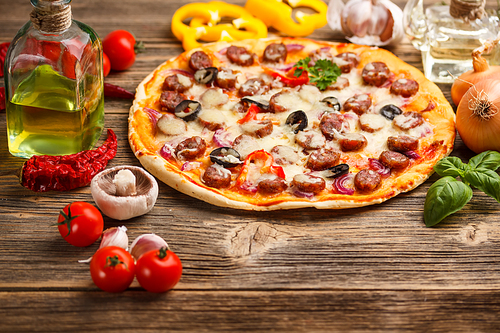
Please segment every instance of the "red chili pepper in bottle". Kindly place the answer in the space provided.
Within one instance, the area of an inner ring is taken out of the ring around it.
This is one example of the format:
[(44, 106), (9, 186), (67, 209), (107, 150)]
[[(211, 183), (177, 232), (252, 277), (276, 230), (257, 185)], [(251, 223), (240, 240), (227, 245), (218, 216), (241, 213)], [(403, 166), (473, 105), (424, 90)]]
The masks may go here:
[(4, 64), (7, 51), (10, 44), (11, 43), (7, 42), (5, 43), (1, 43), (0, 46), (0, 77), (3, 77), (4, 75)]
[(66, 191), (88, 185), (94, 176), (105, 168), (108, 162), (116, 155), (117, 149), (117, 139), (115, 133), (110, 129), (108, 129), (108, 136), (105, 142), (98, 148), (69, 155), (53, 156), (44, 155), (32, 156), (29, 160), (25, 162), (21, 170), (20, 181), (23, 186), (35, 192), (44, 192), (52, 190), (59, 191)]
[(5, 93), (5, 89), (4, 87), (0, 87), (0, 111), (1, 111), (5, 110), (6, 106)]
[(118, 86), (112, 84), (106, 83), (104, 83), (104, 96), (107, 97), (117, 98), (130, 99), (134, 99), (135, 95), (127, 90)]

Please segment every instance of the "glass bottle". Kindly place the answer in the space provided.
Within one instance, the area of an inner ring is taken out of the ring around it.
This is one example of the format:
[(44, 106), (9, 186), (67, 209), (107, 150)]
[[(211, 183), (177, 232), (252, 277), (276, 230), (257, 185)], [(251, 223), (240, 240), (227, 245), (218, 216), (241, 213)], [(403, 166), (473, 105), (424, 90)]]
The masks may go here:
[(6, 109), (9, 152), (16, 156), (28, 158), (34, 155), (57, 155), (70, 154), (92, 148), (100, 136), (103, 129), (104, 117), (104, 106), (102, 60), (102, 44), (96, 33), (88, 26), (71, 18), (70, 0), (30, 0), (34, 8), (30, 16), (31, 20), (22, 27), (12, 41), (5, 60)]
[[(496, 39), (498, 32), (498, 17), (493, 15), (489, 16), (484, 9), (484, 0), (451, 0), (450, 6), (442, 2), (427, 5), (423, 0), (409, 0), (404, 9), (404, 23), (406, 35), (415, 47), (421, 51), (425, 77), (437, 83), (452, 83), (456, 77), (472, 68), (472, 51), (486, 41)], [(483, 55), (491, 65), (497, 65), (499, 57), (497, 56), (498, 48), (487, 54)]]

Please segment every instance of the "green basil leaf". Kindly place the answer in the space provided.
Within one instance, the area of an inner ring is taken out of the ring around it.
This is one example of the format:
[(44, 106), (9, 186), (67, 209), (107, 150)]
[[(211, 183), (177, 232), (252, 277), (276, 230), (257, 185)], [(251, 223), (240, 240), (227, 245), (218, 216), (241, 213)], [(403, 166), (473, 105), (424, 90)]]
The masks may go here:
[(465, 164), (457, 157), (446, 157), (438, 162), (434, 167), (434, 170), (441, 176), (451, 176), (455, 178), (462, 175), (465, 168)]
[(471, 188), (465, 184), (450, 176), (446, 176), (438, 180), (429, 188), (424, 206), (424, 220), (427, 227), (436, 225), (446, 217), (462, 209), (470, 200), (472, 198), (473, 192)]
[(485, 169), (479, 168), (481, 169), (469, 170), (464, 175), (465, 180), (475, 187), (479, 189), (499, 202), (500, 202), (500, 177), (494, 170)]
[(473, 169), (477, 169), (481, 168), (485, 169), (489, 169), (494, 171), (500, 168), (500, 153), (495, 151), (486, 151), (479, 154), (470, 159), (469, 166)]

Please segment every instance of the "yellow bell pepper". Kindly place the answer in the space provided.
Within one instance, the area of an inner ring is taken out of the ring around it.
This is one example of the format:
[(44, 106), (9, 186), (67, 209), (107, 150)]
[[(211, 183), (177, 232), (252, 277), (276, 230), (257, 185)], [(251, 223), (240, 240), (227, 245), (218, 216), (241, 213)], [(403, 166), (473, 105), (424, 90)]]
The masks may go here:
[[(315, 30), (326, 25), (327, 21), (326, 15), (328, 7), (322, 0), (288, 0), (285, 2), (281, 0), (247, 0), (245, 7), (251, 14), (260, 19), (269, 27), (273, 27), (285, 35), (296, 37), (303, 37), (309, 35)], [(293, 9), (299, 7), (306, 7), (314, 10), (318, 13), (312, 14), (307, 14), (298, 10), (295, 14), (296, 23), (292, 17), (292, 13)]]
[[(202, 46), (197, 40), (201, 40), (209, 42), (218, 41), (227, 41), (240, 40), (250, 38), (262, 38), (267, 37), (267, 27), (261, 20), (254, 17), (246, 10), (242, 7), (219, 1), (214, 1), (207, 3), (193, 3), (180, 7), (174, 14), (172, 19), (171, 30), (176, 37), (183, 42), (183, 48), (187, 51)], [(235, 18), (231, 24), (218, 24), (223, 17)], [(192, 18), (189, 26), (182, 21)]]

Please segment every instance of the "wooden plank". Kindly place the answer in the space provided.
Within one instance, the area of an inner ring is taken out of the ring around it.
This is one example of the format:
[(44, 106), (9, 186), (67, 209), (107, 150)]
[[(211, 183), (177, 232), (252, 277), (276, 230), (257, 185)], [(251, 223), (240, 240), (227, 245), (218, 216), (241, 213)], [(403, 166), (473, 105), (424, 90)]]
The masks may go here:
[[(467, 207), (439, 228), (425, 228), (422, 219), (422, 206), (423, 194), (397, 198), (379, 206), (334, 212), (309, 209), (290, 212), (255, 213), (216, 208), (180, 194), (162, 184), (159, 203), (150, 214), (123, 223), (106, 218), (106, 228), (123, 224), (128, 227), (131, 241), (140, 234), (153, 232), (164, 237), (183, 262), (185, 272), (180, 284), (185, 288), (222, 288), (239, 289), (308, 288), (312, 273), (316, 286), (324, 288), (450, 289), (455, 288), (487, 289), (500, 287), (498, 262), (500, 254), (500, 218), (490, 210), (473, 211), (473, 207)], [(9, 267), (0, 271), (0, 289), (56, 287), (60, 281), (65, 281), (64, 287), (79, 288), (94, 288), (89, 282), (88, 268), (76, 261), (89, 257), (95, 251), (97, 244), (85, 249), (72, 247), (62, 239), (53, 225), (61, 208), (72, 200), (92, 201), (86, 188), (74, 192), (71, 197), (58, 193), (45, 194), (23, 200), (3, 198), (0, 203), (4, 223), (0, 224), (0, 266)], [(487, 222), (469, 220), (474, 214), (485, 217)], [(485, 201), (493, 206), (495, 200)]]
[(310, 332), (390, 332), (442, 332), (451, 330), (455, 332), (494, 332), (499, 330), (500, 295), (498, 291), (471, 292), (467, 290), (445, 291), (401, 291), (397, 292), (376, 290), (369, 293), (346, 290), (251, 291), (245, 292), (215, 291), (192, 291), (176, 290), (165, 294), (150, 294), (139, 291), (129, 291), (119, 294), (72, 292), (21, 292), (12, 297), (10, 293), (0, 292), (0, 301), (5, 304), (0, 327), (1, 332), (37, 330), (55, 332), (84, 331), (135, 332), (157, 331), (210, 332), (289, 332), (293, 331)]
[[(117, 295), (100, 292), (92, 283), (87, 265), (76, 262), (92, 255), (98, 247), (98, 243), (86, 248), (76, 248), (64, 242), (54, 225), (60, 209), (76, 199), (93, 203), (89, 187), (66, 192), (34, 193), (20, 186), (14, 176), (0, 178), (0, 331), (44, 331), (57, 332), (80, 331), (228, 331), (327, 331), (385, 332), (389, 331), (430, 332), (493, 332), (499, 330), (500, 204), (476, 189), (470, 204), (435, 228), (426, 228), (423, 222), (423, 205), (428, 188), (438, 177), (434, 175), (418, 188), (379, 205), (338, 211), (308, 209), (272, 212), (251, 212), (215, 207), (180, 193), (161, 183), (159, 200), (150, 214), (122, 222), (105, 217), (106, 228), (126, 224), (131, 241), (141, 234), (152, 232), (164, 237), (183, 262), (183, 278), (172, 292), (159, 295), (144, 292), (135, 280), (128, 291)], [(147, 51), (138, 55), (135, 65), (125, 72), (112, 72), (105, 80), (132, 91), (158, 65), (182, 52), (181, 45), (170, 31), (172, 13), (182, 5), (196, 0), (170, 0), (76, 1), (72, 2), (74, 18), (92, 26), (101, 37), (116, 29), (127, 29), (146, 43)], [(119, 139), (117, 155), (108, 165), (140, 165), (127, 144), (127, 119), (131, 101), (105, 99), (105, 125), (115, 131)], [(28, 18), (32, 5), (27, 1), (16, 3), (0, 0), (0, 42), (9, 42)], [(401, 59), (422, 70), (420, 53), (405, 39), (401, 44), (387, 48)], [(20, 167), (24, 160), (9, 155), (6, 135), (0, 135), (0, 173)], [(342, 35), (325, 27), (316, 31), (310, 38), (343, 42)], [(453, 155), (466, 161), (473, 155), (458, 137)], [(439, 85), (450, 102), (450, 85)], [(5, 113), (0, 113), (0, 129), (6, 129)], [(244, 5), (245, 0), (231, 0), (227, 2)], [(407, 1), (397, 0), (396, 4), (403, 7)], [(489, 7), (495, 7), (497, 2), (488, 0)]]

